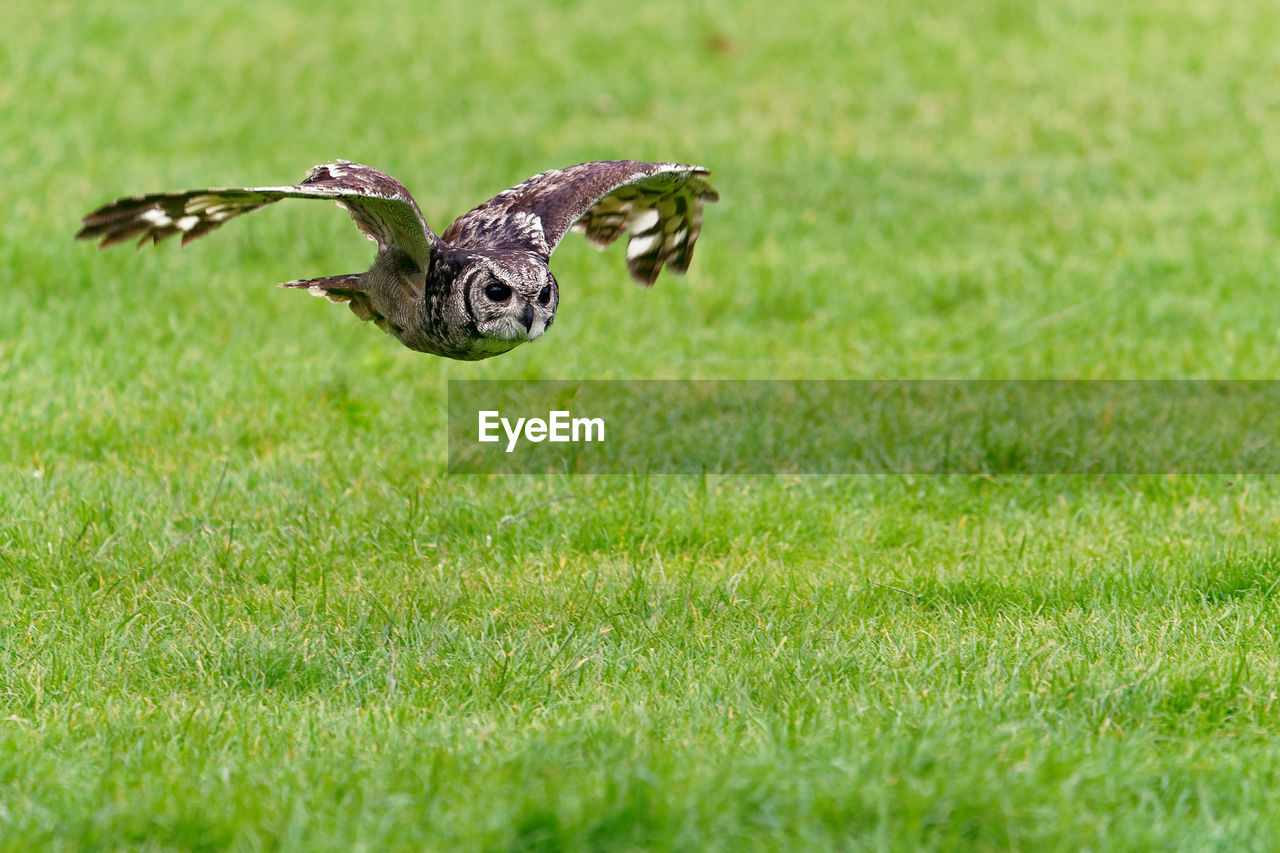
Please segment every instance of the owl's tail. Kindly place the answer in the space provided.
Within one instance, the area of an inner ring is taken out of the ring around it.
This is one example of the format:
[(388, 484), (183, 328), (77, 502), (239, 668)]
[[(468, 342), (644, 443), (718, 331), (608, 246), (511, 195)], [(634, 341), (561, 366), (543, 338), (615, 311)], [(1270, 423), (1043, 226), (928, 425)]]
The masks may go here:
[(312, 279), (297, 280), (281, 283), (280, 287), (306, 289), (316, 296), (326, 298), (333, 302), (347, 302), (359, 295), (363, 295), (367, 289), (362, 285), (363, 274), (349, 274)]
[(381, 328), (391, 334), (398, 334), (371, 305), (368, 290), (364, 283), (365, 274), (349, 274), (312, 279), (298, 280), (283, 283), (279, 286), (290, 288), (307, 289), (313, 295), (325, 298), (334, 303), (347, 303), (351, 311), (361, 320), (374, 322)]

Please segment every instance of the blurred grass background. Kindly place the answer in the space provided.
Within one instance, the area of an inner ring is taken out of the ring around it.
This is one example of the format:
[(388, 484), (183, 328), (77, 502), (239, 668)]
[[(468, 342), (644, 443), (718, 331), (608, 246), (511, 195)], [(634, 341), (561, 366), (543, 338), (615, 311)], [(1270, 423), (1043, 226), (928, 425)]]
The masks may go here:
[[(510, 5), (476, 0), (442, 4), (54, 3), (9, 11), (0, 44), (0, 165), (8, 208), (0, 244), (5, 307), (0, 319), (0, 848), (250, 849), (1199, 848), (1275, 845), (1278, 526), (1277, 484), (1269, 477), (1000, 478), (446, 478), (444, 384), (448, 378), (1267, 378), (1277, 374), (1276, 258), (1280, 8), (1271, 2), (803, 4), (785, 9), (759, 2)], [(81, 214), (121, 194), (186, 187), (283, 183), (334, 157), (357, 159), (400, 177), (435, 227), (536, 171), (596, 158), (678, 159), (710, 166), (723, 202), (710, 208), (691, 273), (646, 291), (628, 284), (619, 246), (600, 256), (572, 234), (552, 259), (563, 297), (553, 332), (496, 360), (462, 365), (411, 353), (338, 307), (272, 286), (281, 280), (365, 269), (371, 246), (329, 205), (280, 204), (188, 247), (99, 253), (70, 240)]]

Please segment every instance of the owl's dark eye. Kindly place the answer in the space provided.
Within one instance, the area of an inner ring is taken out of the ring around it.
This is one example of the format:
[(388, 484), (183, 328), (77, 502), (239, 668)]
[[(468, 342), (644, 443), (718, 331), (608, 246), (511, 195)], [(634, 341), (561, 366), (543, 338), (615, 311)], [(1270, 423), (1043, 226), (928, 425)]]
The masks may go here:
[(512, 289), (503, 283), (494, 282), (486, 286), (484, 291), (487, 298), (494, 302), (505, 302), (512, 296)]
[(541, 305), (545, 305), (549, 304), (551, 297), (551, 291), (549, 285), (545, 285), (538, 294), (537, 300)]

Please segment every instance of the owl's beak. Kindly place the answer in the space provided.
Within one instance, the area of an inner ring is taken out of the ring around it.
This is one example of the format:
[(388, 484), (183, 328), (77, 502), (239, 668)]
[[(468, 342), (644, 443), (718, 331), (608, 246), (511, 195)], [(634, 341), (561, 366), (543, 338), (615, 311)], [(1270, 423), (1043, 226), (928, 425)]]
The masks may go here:
[(534, 316), (532, 305), (528, 303), (526, 303), (523, 308), (522, 314), (520, 315), (520, 319), (526, 327), (526, 331), (531, 333)]

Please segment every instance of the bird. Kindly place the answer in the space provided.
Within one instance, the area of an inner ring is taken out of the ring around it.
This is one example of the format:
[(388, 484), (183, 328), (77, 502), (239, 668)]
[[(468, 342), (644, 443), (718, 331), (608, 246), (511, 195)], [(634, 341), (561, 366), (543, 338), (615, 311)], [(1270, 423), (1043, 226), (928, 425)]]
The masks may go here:
[(281, 287), (305, 289), (332, 302), (345, 303), (362, 320), (371, 321), (409, 349), (457, 360), (479, 360), (498, 355), (542, 336), (556, 319), (560, 288), (547, 263), (567, 231), (576, 230), (601, 249), (627, 233), (626, 264), (632, 279), (651, 287), (665, 265), (674, 273), (686, 273), (701, 229), (703, 204), (719, 200), (703, 166), (623, 160), (586, 162), (537, 174), (457, 218), (439, 236), (429, 227), (419, 207), (404, 185), (384, 172), (346, 159), (313, 167), (298, 185), (199, 189), (134, 196), (115, 200), (84, 216), (76, 239), (100, 240), (99, 249), (138, 237), (137, 247), (181, 233), (183, 246), (233, 218), (285, 199), (329, 199), (348, 212), (361, 232), (378, 246), (374, 263), (366, 272), (287, 281)]

